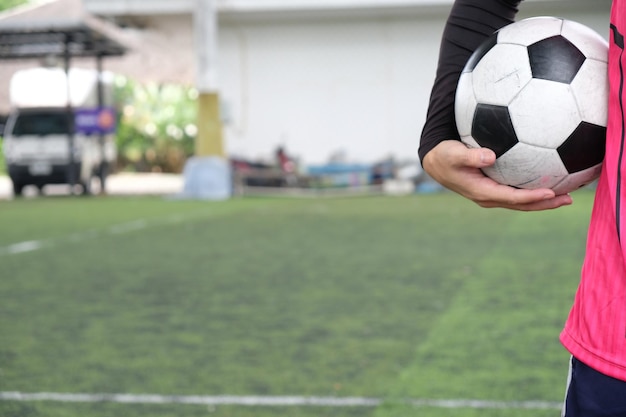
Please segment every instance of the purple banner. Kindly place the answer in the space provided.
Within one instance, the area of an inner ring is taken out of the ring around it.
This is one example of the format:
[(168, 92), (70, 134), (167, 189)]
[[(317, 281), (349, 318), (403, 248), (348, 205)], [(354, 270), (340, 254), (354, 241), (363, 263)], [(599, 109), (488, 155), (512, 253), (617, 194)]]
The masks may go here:
[(94, 134), (103, 134), (114, 133), (116, 129), (116, 114), (114, 108), (110, 107), (105, 107), (103, 108), (75, 109), (75, 129), (76, 133), (81, 133), (89, 135)]

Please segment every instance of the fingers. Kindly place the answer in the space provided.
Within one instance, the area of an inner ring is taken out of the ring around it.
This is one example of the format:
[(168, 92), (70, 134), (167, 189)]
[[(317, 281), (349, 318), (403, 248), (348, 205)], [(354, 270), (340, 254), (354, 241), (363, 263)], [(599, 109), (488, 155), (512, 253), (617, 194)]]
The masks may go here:
[(525, 204), (514, 207), (512, 209), (524, 211), (535, 211), (550, 210), (569, 205), (573, 204), (573, 201), (570, 195), (561, 195), (554, 198), (538, 202)]
[(572, 204), (572, 198), (568, 195), (556, 196), (553, 190), (547, 189), (525, 190), (499, 184), (484, 175), (480, 169), (492, 165), (495, 161), (495, 155), (490, 149), (469, 149), (459, 141), (443, 141), (428, 153), (424, 159), (423, 166), (431, 177), (447, 188), (473, 201), (481, 207), (490, 208), (500, 207), (514, 210), (529, 211), (548, 210)]
[(470, 198), (482, 206), (492, 204), (496, 202), (503, 205), (510, 206), (520, 206), (544, 201), (548, 201), (557, 197), (552, 189), (535, 189), (531, 190), (525, 189), (521, 189), (499, 184), (483, 175), (483, 178), (474, 180), (471, 189), (476, 191)]
[[(549, 192), (542, 195), (541, 193), (526, 193), (526, 191), (532, 191), (534, 192), (542, 190), (519, 190), (514, 189), (510, 194), (496, 196), (491, 198), (474, 201), (480, 206), (486, 208), (504, 208), (521, 211), (532, 211), (549, 210), (573, 204), (573, 201), (570, 195), (549, 196)], [(520, 191), (520, 193), (515, 192)]]

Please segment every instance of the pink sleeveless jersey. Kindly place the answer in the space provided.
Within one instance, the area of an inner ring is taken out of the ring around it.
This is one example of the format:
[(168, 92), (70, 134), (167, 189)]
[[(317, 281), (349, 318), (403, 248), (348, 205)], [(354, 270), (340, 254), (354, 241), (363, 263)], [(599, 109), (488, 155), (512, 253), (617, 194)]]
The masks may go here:
[(626, 0), (612, 0), (609, 63), (610, 90), (606, 153), (602, 172), (598, 185), (589, 230), (586, 251), (581, 280), (572, 309), (561, 335), (561, 342), (578, 359), (600, 372), (618, 379), (626, 380), (626, 182), (626, 146), (625, 141), (626, 89), (624, 83), (626, 68), (626, 53), (624, 49), (624, 36), (626, 32)]

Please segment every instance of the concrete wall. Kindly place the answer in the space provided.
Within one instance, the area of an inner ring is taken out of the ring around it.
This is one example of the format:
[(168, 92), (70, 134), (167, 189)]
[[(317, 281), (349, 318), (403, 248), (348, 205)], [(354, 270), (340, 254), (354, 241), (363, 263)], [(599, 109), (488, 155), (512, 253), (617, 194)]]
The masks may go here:
[(223, 25), (220, 34), (220, 63), (219, 78), (228, 121), (226, 128), (227, 147), (232, 153), (261, 158), (270, 154), (278, 144), (285, 146), (289, 152), (313, 163), (326, 161), (332, 153), (343, 152), (350, 161), (367, 162), (391, 155), (401, 158), (413, 158), (435, 66), (437, 42), (427, 41), (440, 31), (441, 24), (431, 19), (409, 19), (393, 18), (378, 20), (349, 20), (290, 23), (286, 22), (248, 23), (244, 25)]

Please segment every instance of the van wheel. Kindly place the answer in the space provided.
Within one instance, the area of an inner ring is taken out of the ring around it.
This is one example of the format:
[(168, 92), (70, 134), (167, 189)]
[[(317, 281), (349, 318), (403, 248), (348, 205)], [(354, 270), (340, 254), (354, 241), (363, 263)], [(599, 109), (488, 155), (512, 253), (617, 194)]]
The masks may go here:
[(24, 185), (16, 182), (13, 182), (13, 192), (15, 197), (21, 197), (23, 192)]

